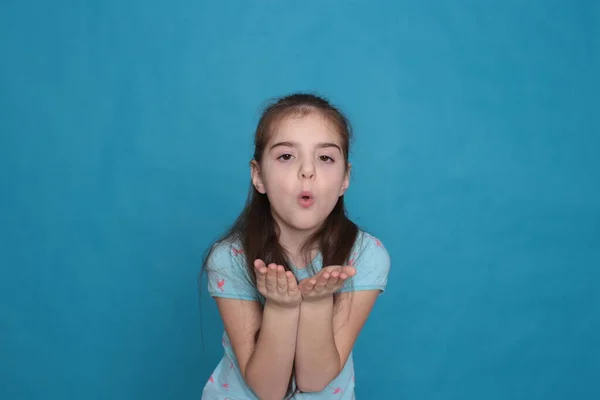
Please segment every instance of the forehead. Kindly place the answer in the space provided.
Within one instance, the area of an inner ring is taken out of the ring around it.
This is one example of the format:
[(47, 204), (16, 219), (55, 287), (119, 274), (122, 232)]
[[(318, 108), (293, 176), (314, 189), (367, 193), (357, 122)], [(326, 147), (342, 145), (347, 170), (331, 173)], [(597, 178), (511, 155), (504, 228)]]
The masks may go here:
[(341, 144), (341, 138), (339, 133), (331, 122), (319, 113), (312, 113), (302, 116), (287, 116), (278, 122), (276, 128), (270, 138), (268, 143), (286, 141), (291, 141), (303, 144), (309, 145), (313, 143), (332, 142), (332, 143)]

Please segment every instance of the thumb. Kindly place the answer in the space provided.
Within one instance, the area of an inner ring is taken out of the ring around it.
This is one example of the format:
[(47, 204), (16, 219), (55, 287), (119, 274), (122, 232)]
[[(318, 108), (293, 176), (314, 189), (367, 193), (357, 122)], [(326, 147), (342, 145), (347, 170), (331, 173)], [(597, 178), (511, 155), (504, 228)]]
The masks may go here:
[(342, 273), (344, 273), (348, 275), (348, 277), (351, 277), (355, 275), (356, 273), (356, 268), (352, 266), (344, 266), (342, 269)]

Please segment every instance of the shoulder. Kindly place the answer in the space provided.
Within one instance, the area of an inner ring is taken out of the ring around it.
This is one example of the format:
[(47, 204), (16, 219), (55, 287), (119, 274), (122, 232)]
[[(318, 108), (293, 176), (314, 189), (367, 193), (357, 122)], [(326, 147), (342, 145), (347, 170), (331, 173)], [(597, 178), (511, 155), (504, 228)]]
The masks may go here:
[(248, 270), (242, 246), (240, 241), (235, 239), (228, 239), (216, 243), (212, 246), (205, 265), (208, 276), (208, 289), (210, 294), (214, 297), (222, 297), (249, 300), (261, 300), (251, 275)]
[(244, 255), (243, 248), (240, 241), (234, 238), (228, 238), (212, 245), (205, 263), (205, 268), (208, 275), (214, 279), (224, 279), (229, 280), (244, 281), (250, 278), (246, 264), (246, 260)]
[(228, 238), (213, 244), (209, 252), (206, 262), (206, 266), (208, 270), (222, 269), (224, 267), (231, 267), (235, 265), (245, 265), (245, 260), (243, 247), (239, 239), (235, 238)]
[(391, 265), (391, 260), (388, 252), (380, 239), (371, 234), (361, 230), (358, 234), (349, 259), (349, 264), (356, 268), (356, 275), (347, 280), (340, 292), (363, 290), (372, 290), (377, 289), (383, 292), (387, 285), (388, 276)]
[(390, 256), (382, 241), (377, 237), (372, 234), (362, 230), (359, 230), (352, 252), (351, 258), (356, 262), (359, 260), (363, 261), (375, 260), (389, 264), (390, 262)]

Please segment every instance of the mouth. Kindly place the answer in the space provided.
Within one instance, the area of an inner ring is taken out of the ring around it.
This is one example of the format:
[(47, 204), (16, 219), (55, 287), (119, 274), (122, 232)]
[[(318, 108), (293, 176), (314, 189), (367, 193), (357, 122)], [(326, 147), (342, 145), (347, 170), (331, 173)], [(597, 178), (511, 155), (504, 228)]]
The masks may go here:
[(298, 199), (299, 205), (304, 208), (309, 208), (314, 202), (314, 198), (311, 192), (307, 191), (303, 191), (299, 196)]

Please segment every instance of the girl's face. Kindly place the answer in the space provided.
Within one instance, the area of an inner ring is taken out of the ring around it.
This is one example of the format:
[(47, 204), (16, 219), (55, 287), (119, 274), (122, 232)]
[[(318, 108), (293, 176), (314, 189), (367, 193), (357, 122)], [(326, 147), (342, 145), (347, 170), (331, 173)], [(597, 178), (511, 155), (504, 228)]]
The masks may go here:
[(349, 167), (344, 159), (340, 135), (324, 117), (317, 113), (311, 113), (301, 117), (287, 117), (280, 121), (275, 132), (270, 137), (265, 148), (260, 166), (254, 160), (252, 166), (252, 180), (255, 187), (260, 193), (266, 194), (270, 202), (273, 215), (281, 229), (312, 232), (320, 226), (331, 212), (338, 200), (345, 192), (349, 184)]

